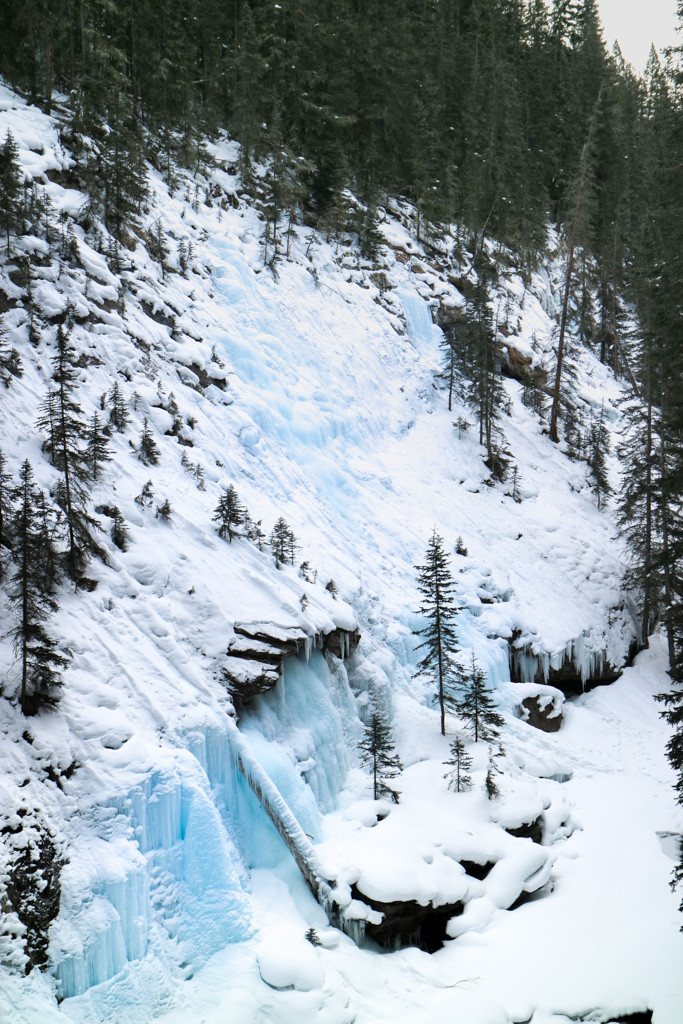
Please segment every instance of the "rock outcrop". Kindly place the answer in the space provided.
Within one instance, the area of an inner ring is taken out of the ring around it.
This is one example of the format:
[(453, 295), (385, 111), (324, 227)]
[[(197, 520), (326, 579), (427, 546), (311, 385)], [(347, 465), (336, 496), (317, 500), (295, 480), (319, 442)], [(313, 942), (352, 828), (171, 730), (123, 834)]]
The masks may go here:
[(525, 697), (521, 703), (524, 719), (532, 726), (547, 733), (559, 732), (563, 722), (563, 712), (551, 698), (540, 695)]
[(298, 626), (285, 626), (273, 623), (235, 623), (233, 628), (235, 635), (229, 642), (223, 669), (224, 677), (232, 697), (240, 704), (272, 689), (282, 676), (284, 659), (304, 654), (308, 658), (312, 650), (322, 647), (323, 651), (344, 660), (351, 655), (358, 645), (360, 638), (359, 629), (347, 630), (337, 627), (326, 633), (310, 635)]
[(383, 915), (382, 920), (379, 924), (367, 923), (365, 927), (365, 935), (386, 949), (397, 949), (407, 946), (415, 946), (427, 952), (432, 953), (439, 949), (448, 938), (446, 927), (450, 919), (463, 913), (464, 907), (463, 902), (449, 903), (436, 906), (430, 903), (424, 906), (415, 901), (403, 901), (383, 902), (369, 897), (356, 887), (352, 886), (352, 896)]

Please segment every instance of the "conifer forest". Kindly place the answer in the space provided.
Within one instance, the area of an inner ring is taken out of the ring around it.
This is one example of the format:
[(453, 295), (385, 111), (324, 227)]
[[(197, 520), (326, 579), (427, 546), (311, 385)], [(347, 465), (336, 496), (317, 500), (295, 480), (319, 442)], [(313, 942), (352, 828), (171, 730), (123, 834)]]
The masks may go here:
[(0, 1018), (14, 1024), (405, 1024), (681, 1024), (683, 1011), (683, 0), (676, 2), (679, 44), (651, 54), (642, 73), (606, 43), (596, 0), (0, 0)]

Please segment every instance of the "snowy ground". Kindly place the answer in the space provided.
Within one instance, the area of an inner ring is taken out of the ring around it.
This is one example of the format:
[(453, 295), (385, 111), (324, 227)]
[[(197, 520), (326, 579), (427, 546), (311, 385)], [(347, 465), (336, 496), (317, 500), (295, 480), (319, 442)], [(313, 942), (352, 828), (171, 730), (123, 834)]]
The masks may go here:
[[(429, 310), (440, 301), (463, 304), (456, 287), (429, 266), (398, 216), (387, 218), (382, 292), (348, 247), (331, 245), (300, 228), (292, 259), (272, 274), (261, 265), (259, 220), (252, 209), (191, 204), (152, 174), (155, 197), (144, 227), (160, 218), (171, 241), (192, 240), (194, 258), (188, 274), (160, 270), (139, 243), (126, 272), (125, 312), (116, 312), (117, 280), (77, 227), (81, 268), (37, 268), (34, 292), (45, 320), (71, 299), (84, 316), (73, 342), (96, 359), (83, 374), (79, 398), (88, 416), (117, 379), (130, 405), (132, 426), (112, 438), (115, 457), (93, 495), (94, 504), (117, 502), (129, 526), (131, 547), (120, 553), (103, 533), (111, 565), (89, 567), (99, 587), (91, 594), (64, 593), (57, 626), (73, 656), (59, 713), (25, 723), (8, 699), (17, 680), (9, 644), (3, 645), (3, 808), (25, 808), (50, 824), (66, 860), (61, 911), (53, 927), (51, 954), (66, 1000), (58, 1005), (51, 976), (6, 974), (5, 999), (12, 1022), (140, 1023), (160, 1013), (165, 1023), (403, 1021), (559, 1024), (653, 1008), (655, 1024), (679, 1024), (683, 1017), (678, 898), (666, 886), (673, 863), (657, 833), (683, 832), (663, 751), (667, 734), (651, 695), (666, 687), (663, 654), (656, 644), (618, 682), (567, 703), (562, 731), (546, 736), (516, 717), (520, 690), (509, 683), (506, 640), (513, 632), (557, 657), (579, 639), (585, 665), (599, 652), (620, 664), (633, 630), (618, 584), (624, 557), (609, 516), (596, 510), (584, 467), (550, 444), (539, 419), (522, 405), (519, 383), (506, 381), (511, 413), (502, 422), (524, 499), (517, 504), (504, 483), (490, 487), (474, 428), (459, 438), (443, 392), (433, 386), (440, 340)], [(327, 924), (273, 831), (232, 769), (227, 738), (231, 708), (220, 674), (234, 622), (256, 621), (301, 626), (309, 635), (351, 625), (356, 617), (364, 638), (349, 664), (328, 666), (319, 653), (289, 668), (274, 694), (256, 701), (240, 723), (243, 734), (337, 879), (362, 880), (380, 896), (453, 894), (463, 884), (456, 857), (495, 852), (501, 871), (472, 896), (458, 935), (437, 953), (363, 951)], [(452, 553), (461, 535), (469, 555), (451, 556), (464, 611), (459, 623), (461, 644), (477, 652), (506, 716), (502, 797), (489, 804), (481, 791), (487, 751), (475, 749), (475, 790), (461, 796), (447, 791), (441, 763), (447, 752), (427, 685), (413, 679), (418, 603), (414, 571), (435, 525)], [(13, 474), (28, 456), (43, 487), (55, 482), (33, 423), (50, 373), (54, 327), (33, 350), (20, 308), (3, 313), (3, 328), (21, 353), (26, 373), (2, 397), (3, 443)], [(403, 765), (402, 802), (380, 823), (354, 749), (370, 687), (387, 690)], [(310, 585), (244, 540), (220, 541), (210, 519), (221, 489), (231, 482), (266, 532), (284, 514), (319, 580)], [(501, 283), (500, 296), (518, 348), (549, 367), (554, 297), (551, 267), (526, 290), (513, 272)], [(12, 127), (25, 169), (37, 177), (69, 165), (50, 120), (0, 89), (0, 138)], [(619, 390), (606, 369), (584, 352), (578, 387), (587, 407), (613, 409)], [(538, 898), (510, 912), (500, 906), (535, 868), (551, 873)], [(162, 454), (159, 466), (143, 467), (132, 451), (147, 415)], [(168, 496), (175, 512), (167, 525), (133, 500), (151, 477), (157, 504)], [(215, 146), (214, 182), (232, 193), (234, 144)], [(544, 812), (545, 845), (508, 837), (505, 830)], [(81, 197), (43, 178), (56, 210), (77, 211)], [(164, 434), (174, 422), (172, 393), (189, 447)], [(82, 765), (58, 788), (46, 769)], [(203, 471), (205, 491), (181, 464), (181, 456)], [(3, 266), (1, 285), (9, 296), (19, 294)], [(314, 926), (324, 945), (314, 948), (303, 936)], [(341, 595), (336, 602), (323, 587), (333, 577)]]

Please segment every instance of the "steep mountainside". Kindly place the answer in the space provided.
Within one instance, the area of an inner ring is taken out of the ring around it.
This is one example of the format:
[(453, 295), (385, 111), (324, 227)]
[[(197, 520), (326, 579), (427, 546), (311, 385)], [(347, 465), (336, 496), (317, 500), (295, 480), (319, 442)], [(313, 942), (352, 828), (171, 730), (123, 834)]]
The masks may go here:
[[(650, 696), (665, 686), (664, 660), (657, 643), (608, 687), (589, 687), (616, 676), (631, 654), (638, 624), (620, 581), (626, 555), (608, 508), (598, 510), (589, 466), (548, 440), (546, 423), (521, 399), (551, 371), (562, 254), (553, 238), (547, 265), (525, 282), (509, 258), (491, 299), (504, 357), (506, 479), (497, 481), (487, 467), (472, 414), (456, 394), (451, 412), (441, 370), (444, 324), (458, 324), (475, 279), (466, 256), (456, 260), (452, 236), (427, 251), (412, 238), (409, 206), (387, 206), (378, 261), (363, 262), (350, 238), (332, 241), (298, 225), (289, 257), (265, 267), (259, 213), (239, 189), (234, 141), (213, 142), (206, 172), (177, 172), (174, 189), (150, 166), (152, 195), (133, 248), (118, 250), (99, 226), (84, 224), (72, 159), (60, 142), (59, 124), (3, 88), (0, 92), (0, 138), (12, 129), (22, 169), (50, 199), (46, 224), (12, 241), (0, 264), (2, 344), (20, 355), (23, 375), (8, 374), (2, 396), (2, 447), (14, 485), (26, 458), (53, 506), (59, 477), (36, 425), (51, 379), (60, 327), (73, 345), (82, 420), (110, 422), (115, 384), (127, 416), (87, 500), (104, 557), (91, 559), (77, 585), (62, 581), (48, 627), (68, 659), (59, 706), (26, 719), (17, 703), (21, 672), (11, 641), (18, 608), (3, 591), (1, 801), (4, 1006), (12, 1022), (262, 1021), (465, 1021), (470, 1024), (604, 1020), (653, 1011), (655, 1024), (676, 1024), (683, 1016), (677, 901), (667, 885), (682, 821), (664, 755), (667, 731)], [(497, 799), (482, 790), (493, 751), (468, 739), (474, 786), (467, 794), (448, 790), (443, 763), (461, 723), (452, 715), (442, 738), (430, 680), (416, 674), (420, 598), (415, 571), (434, 528), (445, 540), (461, 609), (456, 625), (465, 664), (474, 652), (504, 716)], [(386, 709), (404, 771), (393, 783), (401, 802), (375, 801), (357, 750), (372, 698)], [(591, 352), (576, 346), (571, 390), (586, 424), (602, 415), (611, 429), (618, 423), (619, 384)], [(332, 928), (262, 806), (282, 820), (290, 843), (331, 887), (345, 928)], [(252, 537), (220, 538), (213, 513), (231, 484), (250, 513)], [(297, 538), (291, 564), (276, 561), (265, 539), (282, 516)], [(140, 458), (143, 432), (151, 430), (159, 460)], [(112, 534), (116, 506), (128, 537), (122, 545)]]

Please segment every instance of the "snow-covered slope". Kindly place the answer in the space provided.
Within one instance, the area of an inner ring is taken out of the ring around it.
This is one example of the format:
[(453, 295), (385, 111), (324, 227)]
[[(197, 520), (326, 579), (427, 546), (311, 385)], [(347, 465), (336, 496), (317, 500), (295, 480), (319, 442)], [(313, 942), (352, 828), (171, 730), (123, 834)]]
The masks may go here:
[[(537, 416), (521, 403), (521, 384), (508, 379), (509, 412), (503, 423), (522, 501), (488, 477), (474, 428), (462, 433), (435, 381), (441, 336), (430, 311), (464, 304), (456, 283), (412, 241), (401, 208), (388, 211), (380, 267), (363, 266), (353, 247), (330, 243), (303, 227), (274, 274), (263, 266), (258, 213), (237, 197), (234, 142), (213, 144), (214, 170), (198, 182), (184, 177), (173, 195), (150, 168), (153, 196), (143, 228), (160, 220), (171, 250), (164, 273), (139, 240), (119, 277), (77, 226), (78, 262), (61, 263), (40, 238), (23, 238), (2, 265), (3, 331), (21, 354), (25, 373), (2, 394), (3, 446), (14, 478), (26, 457), (46, 490), (56, 482), (34, 424), (51, 371), (57, 317), (71, 302), (76, 320), (71, 339), (82, 355), (81, 405), (89, 418), (118, 380), (132, 416), (127, 431), (111, 435), (114, 458), (93, 490), (92, 505), (120, 507), (130, 535), (127, 552), (112, 544), (107, 515), (99, 515), (108, 564), (90, 563), (93, 592), (62, 590), (54, 628), (71, 655), (59, 711), (26, 721), (13, 702), (18, 676), (9, 641), (3, 639), (2, 801), (13, 836), (6, 844), (5, 868), (30, 829), (47, 829), (63, 862), (60, 912), (50, 929), (50, 972), (6, 970), (5, 999), (10, 1021), (207, 1021), (460, 1021), (476, 1024), (529, 1020), (541, 1024), (654, 1009), (656, 1024), (678, 1024), (683, 1017), (676, 897), (666, 888), (672, 863), (657, 834), (683, 832), (663, 751), (667, 734), (650, 696), (665, 685), (663, 657), (655, 646), (616, 682), (565, 704), (563, 729), (551, 736), (534, 729), (519, 716), (523, 685), (509, 683), (509, 639), (558, 668), (568, 651), (584, 678), (603, 661), (623, 664), (634, 628), (619, 583), (624, 555), (609, 515), (596, 509), (584, 466), (550, 443)], [(352, 885), (377, 899), (466, 904), (447, 928), (452, 940), (433, 955), (411, 948), (383, 955), (330, 928), (235, 762), (234, 711), (224, 681), (227, 647), (238, 623), (272, 624), (310, 636), (304, 655), (286, 660), (282, 682), (240, 711), (241, 744), (277, 787), (353, 917)], [(476, 745), (473, 792), (454, 795), (442, 777), (449, 737), (441, 738), (429, 683), (414, 679), (418, 597), (414, 571), (434, 527), (445, 537), (464, 610), (457, 622), (461, 645), (484, 664), (506, 718), (500, 799), (488, 802), (482, 791), (488, 751)], [(0, 93), (0, 138), (12, 128), (25, 170), (45, 186), (57, 213), (76, 214), (84, 197), (59, 183), (70, 164), (53, 122), (3, 89)], [(512, 270), (498, 286), (512, 345), (537, 365), (550, 367), (554, 303), (552, 266), (526, 287)], [(375, 803), (355, 752), (370, 689), (385, 694), (402, 763), (400, 806)], [(232, 483), (266, 534), (280, 515), (293, 527), (314, 584), (244, 539), (221, 541), (211, 520), (221, 489)], [(606, 369), (584, 351), (577, 386), (582, 401), (616, 419), (617, 386)], [(37, 253), (32, 292), (45, 329), (33, 348), (14, 267), (21, 250)], [(363, 639), (348, 661), (323, 655), (315, 643), (333, 629), (352, 630), (358, 623)], [(161, 452), (159, 465), (143, 466), (134, 452), (146, 416)], [(8, 914), (7, 964), (20, 963), (21, 927)], [(543, 845), (505, 832), (541, 820)], [(467, 876), (461, 861), (496, 864), (484, 880)], [(193, 247), (184, 273), (175, 251), (180, 241)], [(149, 479), (155, 496), (150, 508), (135, 500)], [(154, 515), (164, 498), (173, 506), (170, 523)], [(524, 890), (538, 897), (508, 911)], [(305, 941), (315, 927), (322, 946)], [(454, 554), (460, 536), (469, 554)]]

